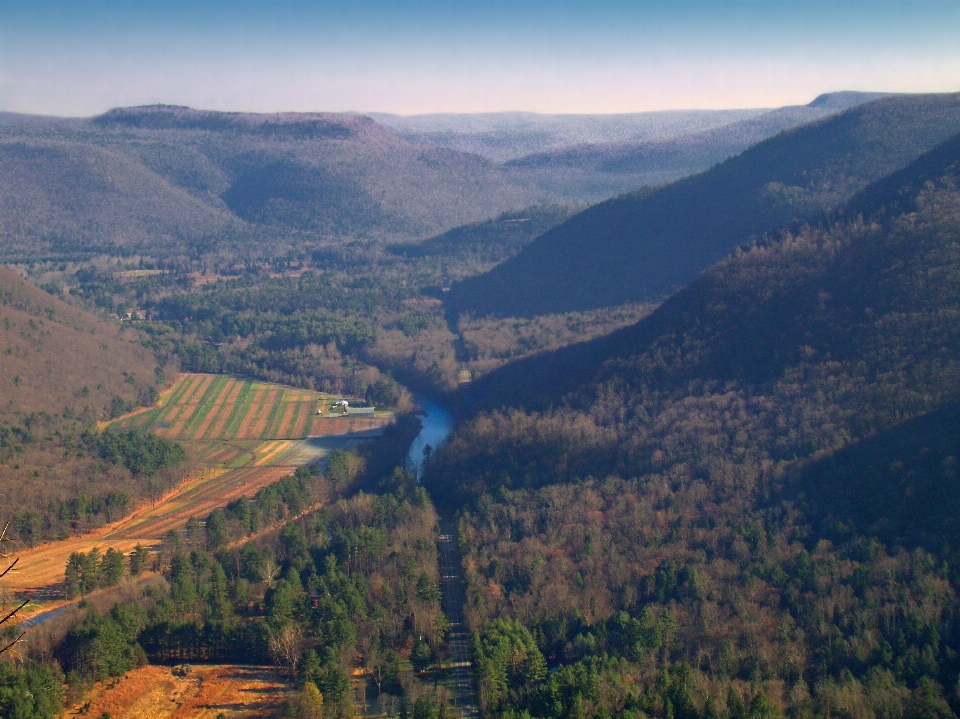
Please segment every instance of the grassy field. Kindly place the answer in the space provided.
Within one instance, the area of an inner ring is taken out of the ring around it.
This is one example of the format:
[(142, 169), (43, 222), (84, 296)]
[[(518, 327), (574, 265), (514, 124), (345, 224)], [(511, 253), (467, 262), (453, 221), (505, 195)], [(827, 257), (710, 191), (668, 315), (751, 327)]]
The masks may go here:
[(305, 465), (323, 464), (335, 449), (351, 449), (365, 439), (381, 434), (385, 425), (393, 421), (392, 413), (379, 413), (374, 419), (316, 416), (318, 406), (326, 407), (331, 398), (314, 392), (215, 375), (186, 374), (164, 393), (158, 406), (117, 419), (110, 427), (151, 429), (186, 446), (198, 464), (195, 474), (167, 496), (96, 532), (20, 551), (20, 571), (5, 578), (3, 588), (17, 596), (29, 596), (39, 603), (20, 616), (24, 618), (51, 606), (57, 600), (66, 562), (71, 552), (113, 548), (127, 553), (138, 543), (148, 546), (157, 546), (166, 532), (182, 527), (192, 517), (201, 518), (241, 496), (248, 495)]

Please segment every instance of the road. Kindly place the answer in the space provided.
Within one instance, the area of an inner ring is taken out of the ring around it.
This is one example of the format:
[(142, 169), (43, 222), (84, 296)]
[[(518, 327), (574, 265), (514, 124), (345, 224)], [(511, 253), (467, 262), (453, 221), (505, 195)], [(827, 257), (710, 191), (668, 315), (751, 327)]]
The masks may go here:
[(439, 552), (443, 610), (452, 627), (448, 636), (448, 660), (453, 664), (453, 673), (454, 705), (464, 719), (478, 719), (480, 715), (477, 702), (475, 674), (470, 655), (469, 642), (469, 635), (465, 622), (463, 610), (464, 598), (464, 584), (461, 564), (453, 525), (445, 521), (440, 521), (441, 533), (438, 544)]

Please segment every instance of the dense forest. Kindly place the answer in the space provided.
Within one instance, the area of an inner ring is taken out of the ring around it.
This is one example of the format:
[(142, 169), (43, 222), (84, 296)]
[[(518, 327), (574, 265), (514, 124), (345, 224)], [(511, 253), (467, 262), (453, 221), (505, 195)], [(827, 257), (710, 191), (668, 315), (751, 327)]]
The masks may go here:
[(870, 183), (900, 169), (960, 130), (960, 95), (897, 96), (877, 99), (833, 116), (780, 133), (705, 171), (664, 185), (628, 193), (593, 206), (546, 233), (514, 257), (485, 274), (463, 280), (451, 287), (450, 302), (457, 312), (476, 315), (529, 316), (656, 300), (682, 287), (738, 247), (786, 225), (820, 220)]
[[(494, 715), (542, 717), (602, 716), (951, 716), (960, 708), (956, 584), (956, 403), (960, 397), (960, 289), (957, 239), (960, 235), (960, 143), (953, 139), (899, 174), (897, 193), (887, 183), (869, 188), (851, 205), (848, 219), (772, 235), (720, 263), (641, 322), (597, 341), (499, 369), (471, 389), (474, 402), (451, 441), (430, 460), (429, 486), (458, 488), (450, 504), (464, 503), (460, 536), (470, 583), (469, 609), (483, 705)], [(882, 203), (864, 217), (869, 198), (891, 196), (899, 204)], [(478, 406), (497, 407), (468, 419)]]
[(178, 253), (228, 251), (278, 253), (322, 241), (423, 239), (445, 230), (550, 199), (548, 195), (511, 171), (481, 157), (443, 148), (415, 146), (363, 115), (323, 113), (256, 114), (203, 111), (184, 107), (158, 105), (116, 109), (96, 117), (69, 119), (0, 113), (0, 229), (4, 234), (3, 258), (113, 253), (117, 251)]
[[(0, 710), (3, 716), (52, 717), (62, 701), (81, 697), (92, 682), (117, 677), (141, 663), (228, 662), (275, 664), (301, 689), (288, 700), (288, 717), (313, 717), (310, 699), (319, 697), (326, 717), (354, 716), (359, 708), (437, 716), (450, 698), (427, 681), (443, 645), (447, 624), (439, 605), (435, 511), (426, 492), (399, 469), (389, 480), (392, 489), (375, 495), (355, 491), (363, 474), (346, 471), (334, 461), (326, 474), (305, 468), (261, 490), (255, 497), (237, 501), (178, 532), (169, 532), (159, 553), (152, 555), (139, 549), (126, 558), (113, 550), (72, 555), (67, 567), (68, 588), (79, 594), (115, 585), (126, 575), (138, 576), (147, 570), (162, 571), (165, 580), (143, 586), (137, 599), (99, 610), (95, 605), (45, 645), (56, 668), (38, 662), (0, 675)], [(56, 688), (46, 696), (31, 696), (18, 688), (46, 683)], [(312, 505), (324, 499), (322, 508), (297, 518), (304, 507)], [(262, 534), (277, 519), (290, 519), (281, 528)], [(363, 464), (343, 458), (339, 465), (359, 467)], [(350, 678), (359, 669), (361, 681)]]

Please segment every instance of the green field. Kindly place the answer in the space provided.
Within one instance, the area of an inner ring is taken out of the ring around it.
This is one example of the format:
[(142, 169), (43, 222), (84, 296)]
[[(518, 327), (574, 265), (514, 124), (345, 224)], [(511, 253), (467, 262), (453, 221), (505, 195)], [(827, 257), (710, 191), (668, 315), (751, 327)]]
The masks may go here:
[(321, 421), (316, 414), (318, 406), (330, 398), (320, 393), (218, 375), (188, 374), (181, 378), (162, 398), (160, 406), (121, 419), (111, 425), (120, 428), (134, 428), (151, 429), (164, 438), (182, 441), (216, 441), (301, 439), (312, 433), (314, 422)]

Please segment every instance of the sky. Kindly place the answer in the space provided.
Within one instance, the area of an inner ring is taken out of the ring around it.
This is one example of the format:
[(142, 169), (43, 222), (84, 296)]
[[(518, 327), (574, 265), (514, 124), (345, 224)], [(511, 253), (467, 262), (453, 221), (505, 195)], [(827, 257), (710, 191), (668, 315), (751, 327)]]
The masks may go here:
[(775, 107), (808, 102), (820, 93), (841, 90), (924, 92), (960, 91), (959, 0), (830, 0), (675, 0), (645, 1), (405, 0), (300, 1), (198, 0), (0, 0), (0, 110), (66, 116), (90, 116), (115, 107), (161, 103), (231, 111), (350, 111), (406, 114), (517, 111), (556, 113), (615, 113), (673, 109)]

